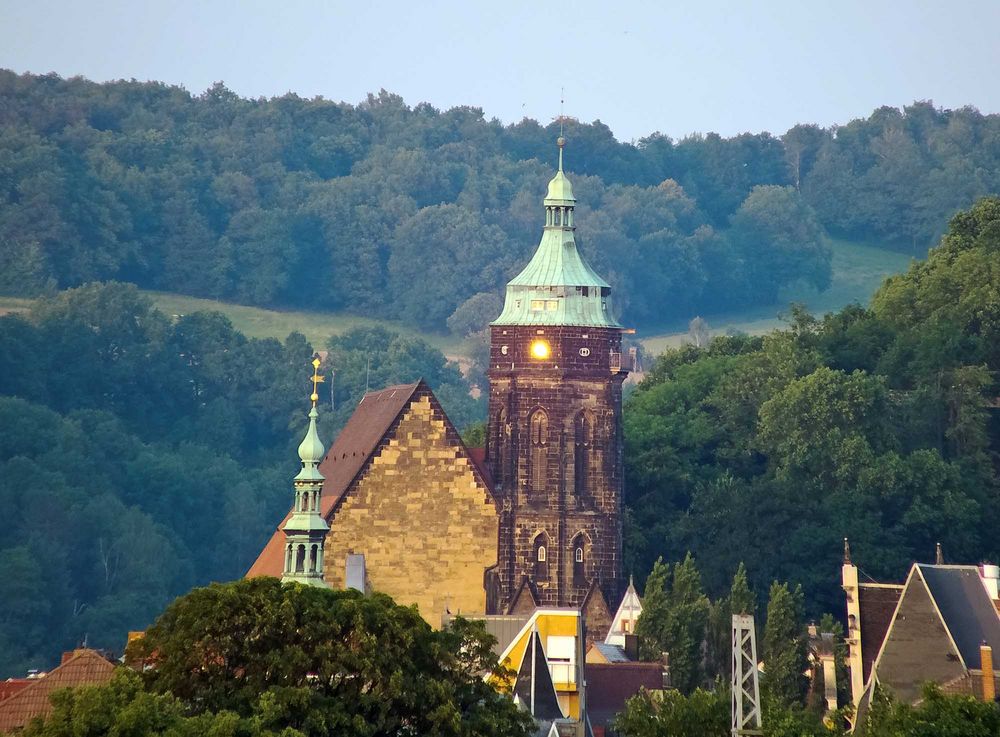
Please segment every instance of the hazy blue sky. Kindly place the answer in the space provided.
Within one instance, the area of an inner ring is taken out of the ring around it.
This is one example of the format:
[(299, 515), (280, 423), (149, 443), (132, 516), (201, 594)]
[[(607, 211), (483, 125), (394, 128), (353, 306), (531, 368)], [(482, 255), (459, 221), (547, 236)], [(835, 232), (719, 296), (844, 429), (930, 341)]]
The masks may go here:
[(470, 103), (508, 123), (526, 116), (546, 121), (559, 114), (559, 87), (565, 87), (566, 113), (587, 121), (601, 119), (624, 141), (660, 131), (676, 137), (695, 131), (731, 134), (747, 130), (781, 132), (797, 122), (836, 123), (870, 113), (875, 107), (928, 99), (945, 108), (972, 104), (984, 112), (1000, 112), (1000, 0), (899, 1), (633, 2), (618, 0), (563, 2), (436, 2), (432, 0), (397, 2), (275, 0), (256, 2), (105, 0), (0, 0), (0, 66), (20, 71), (82, 75), (95, 80), (130, 78), (163, 80), (199, 93), (217, 79), (244, 96), (271, 96), (289, 91), (353, 102), (382, 87), (402, 95), (411, 105), (425, 100), (441, 108)]

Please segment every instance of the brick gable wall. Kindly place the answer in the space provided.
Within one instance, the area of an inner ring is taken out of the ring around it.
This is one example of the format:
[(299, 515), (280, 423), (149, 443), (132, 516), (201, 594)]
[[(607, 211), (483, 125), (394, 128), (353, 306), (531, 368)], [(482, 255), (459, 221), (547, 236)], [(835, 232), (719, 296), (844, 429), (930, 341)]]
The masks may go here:
[(365, 554), (369, 588), (391, 595), (399, 604), (416, 604), (424, 618), (437, 627), (447, 606), (451, 612), (481, 613), (486, 610), (485, 570), (497, 562), (498, 517), (493, 501), (475, 475), (472, 463), (426, 391), (414, 398), (361, 477), (349, 489), (334, 512), (326, 545), (325, 576), (331, 588), (344, 588), (346, 556), (350, 552)]

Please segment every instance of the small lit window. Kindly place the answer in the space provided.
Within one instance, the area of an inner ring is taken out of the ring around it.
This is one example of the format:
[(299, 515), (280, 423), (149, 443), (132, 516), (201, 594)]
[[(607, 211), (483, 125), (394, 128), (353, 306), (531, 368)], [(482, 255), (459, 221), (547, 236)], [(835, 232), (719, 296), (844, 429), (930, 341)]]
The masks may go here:
[(537, 562), (546, 562), (546, 550), (545, 546), (539, 546), (537, 550)]
[(580, 563), (584, 562), (584, 552), (582, 547), (577, 547), (575, 553), (575, 562)]
[(622, 632), (627, 633), (632, 633), (632, 621), (628, 619), (623, 619), (621, 628)]
[(556, 311), (558, 308), (558, 300), (545, 300), (545, 307), (546, 311)]
[(545, 308), (545, 300), (536, 299), (538, 300), (530, 300), (530, 311), (543, 311)]
[(507, 355), (510, 348), (506, 345), (502, 345), (500, 351), (502, 355)]

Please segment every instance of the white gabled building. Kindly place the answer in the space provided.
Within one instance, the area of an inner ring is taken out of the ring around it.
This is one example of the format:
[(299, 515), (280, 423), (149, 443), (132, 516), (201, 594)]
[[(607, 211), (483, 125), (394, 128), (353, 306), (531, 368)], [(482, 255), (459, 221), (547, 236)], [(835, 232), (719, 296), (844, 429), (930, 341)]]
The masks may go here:
[(604, 643), (625, 648), (625, 634), (634, 634), (636, 623), (642, 611), (642, 605), (641, 600), (635, 589), (633, 580), (630, 576), (629, 584), (619, 607), (614, 617)]

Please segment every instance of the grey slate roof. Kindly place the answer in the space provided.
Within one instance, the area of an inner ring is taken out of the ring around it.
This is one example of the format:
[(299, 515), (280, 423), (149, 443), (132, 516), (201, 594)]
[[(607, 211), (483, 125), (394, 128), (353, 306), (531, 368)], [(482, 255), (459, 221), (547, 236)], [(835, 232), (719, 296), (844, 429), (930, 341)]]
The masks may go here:
[(442, 626), (447, 626), (457, 616), (461, 616), (467, 620), (483, 622), (487, 632), (496, 638), (496, 643), (491, 650), (499, 657), (516, 637), (530, 617), (531, 614), (501, 615), (463, 614), (461, 615), (446, 615), (442, 621)]
[(984, 641), (995, 650), (1000, 649), (1000, 617), (983, 584), (977, 566), (947, 566), (918, 564), (919, 569), (967, 668), (981, 669), (980, 646)]
[(625, 655), (623, 648), (617, 645), (609, 644), (602, 642), (594, 642), (594, 646), (605, 658), (610, 663), (621, 663), (630, 662), (629, 658)]

